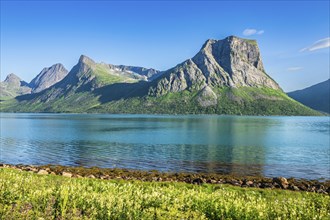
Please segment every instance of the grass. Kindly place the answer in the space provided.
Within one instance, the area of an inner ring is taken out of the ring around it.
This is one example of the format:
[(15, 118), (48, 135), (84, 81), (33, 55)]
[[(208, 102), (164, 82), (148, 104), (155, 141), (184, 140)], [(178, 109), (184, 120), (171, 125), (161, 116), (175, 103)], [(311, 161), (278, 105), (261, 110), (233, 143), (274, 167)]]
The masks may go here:
[(96, 77), (96, 83), (100, 85), (107, 85), (116, 83), (120, 83), (125, 82), (130, 83), (137, 82), (137, 80), (121, 75), (117, 75), (113, 73), (107, 68), (104, 66), (98, 63), (93, 71), (93, 73)]
[(246, 39), (243, 40), (255, 46), (257, 46), (257, 44), (256, 40)]
[(115, 181), (81, 178), (68, 178), (60, 176), (42, 175), (10, 169), (2, 168), (0, 172), (0, 219), (126, 219), (329, 219), (330, 213), (330, 196), (305, 192), (296, 192), (277, 190), (248, 189), (223, 185), (213, 185), (205, 184), (200, 186), (182, 183), (164, 183), (132, 181)]
[(168, 93), (159, 97), (150, 96), (130, 98), (106, 103), (90, 109), (86, 112), (101, 113), (130, 113), (153, 114), (217, 114), (240, 115), (322, 115), (322, 114), (299, 103), (289, 97), (281, 91), (267, 88), (251, 88), (247, 87), (235, 88), (221, 87), (223, 88), (214, 88), (214, 92), (218, 95), (217, 105), (205, 107), (202, 107), (198, 102), (198, 92), (194, 91), (185, 91), (173, 93)]

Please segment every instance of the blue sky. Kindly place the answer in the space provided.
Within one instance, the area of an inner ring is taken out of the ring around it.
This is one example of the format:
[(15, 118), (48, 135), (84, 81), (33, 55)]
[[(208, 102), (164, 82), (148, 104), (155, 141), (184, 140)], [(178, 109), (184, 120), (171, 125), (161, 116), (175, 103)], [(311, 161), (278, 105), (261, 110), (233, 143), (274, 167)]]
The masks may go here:
[(300, 89), (325, 80), (329, 78), (329, 1), (177, 1), (37, 1), (5, 1), (1, 0), (1, 82), (8, 73), (14, 73), (28, 82), (44, 68), (56, 63), (62, 63), (69, 70), (76, 64), (81, 54), (85, 54), (98, 62), (104, 62), (114, 64), (135, 65), (165, 70), (195, 55), (207, 39), (222, 39), (230, 35), (258, 40), (266, 72), (278, 82), (285, 91)]

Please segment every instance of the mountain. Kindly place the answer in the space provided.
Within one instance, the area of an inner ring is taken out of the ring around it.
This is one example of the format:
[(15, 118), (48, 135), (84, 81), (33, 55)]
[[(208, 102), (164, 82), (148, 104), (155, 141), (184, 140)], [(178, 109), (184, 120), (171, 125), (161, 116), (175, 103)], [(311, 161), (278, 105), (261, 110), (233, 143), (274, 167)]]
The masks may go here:
[(324, 112), (330, 114), (330, 79), (329, 79), (325, 81), (309, 87), (304, 89), (291, 92), (288, 93), (289, 96), (294, 99), (313, 109)]
[(31, 88), (30, 88), (28, 83), (22, 80), (17, 76), (15, 74), (11, 73), (12, 74), (9, 74), (3, 82), (0, 82), (0, 92), (1, 90), (0, 97), (0, 101), (12, 98), (17, 96), (20, 95), (26, 94), (31, 92)]
[[(29, 94), (24, 96), (16, 97), (19, 102), (19, 104), (13, 108), (16, 111), (47, 111), (51, 112), (55, 111), (74, 112), (80, 112), (99, 105), (98, 99), (101, 94), (105, 95), (103, 89), (107, 86), (116, 86), (112, 90), (110, 96), (120, 96), (130, 91), (124, 86), (130, 84), (139, 85), (142, 83), (146, 83), (152, 78), (159, 75), (160, 71), (140, 67), (120, 66), (102, 63), (97, 63), (93, 60), (85, 55), (81, 55), (78, 62), (62, 80), (49, 88), (35, 94)], [(121, 90), (117, 88), (121, 86)]]
[(207, 86), (214, 87), (221, 87), (221, 86), (234, 88), (245, 87), (265, 87), (277, 90), (281, 90), (278, 84), (265, 73), (257, 44), (255, 40), (247, 40), (232, 36), (231, 36), (223, 40), (208, 40), (194, 57), (165, 72), (165, 77), (160, 80), (157, 84), (157, 86), (152, 89), (151, 93), (155, 95), (163, 95), (169, 92), (176, 92), (188, 89), (194, 89), (199, 90)]
[(66, 76), (68, 72), (63, 65), (58, 63), (51, 66), (52, 67), (44, 68), (29, 84), (29, 85), (32, 89), (32, 93), (36, 93), (48, 88), (53, 85), (60, 81)]
[(20, 96), (1, 105), (1, 111), (34, 112), (72, 112), (137, 113), (191, 114), (233, 114), (256, 115), (315, 115), (319, 114), (287, 96), (273, 79), (267, 75), (263, 66), (259, 49), (256, 41), (231, 36), (221, 40), (207, 40), (199, 52), (193, 57), (164, 72), (139, 67), (119, 66), (95, 62), (86, 56), (82, 55), (78, 62), (62, 80), (54, 85), (38, 93)]
[(37, 93), (48, 88), (53, 85), (60, 81), (66, 76), (68, 72), (62, 64), (55, 64), (52, 66), (44, 69), (29, 83), (22, 80), (14, 74), (9, 74), (3, 82), (0, 82), (1, 93), (0, 98), (2, 100), (13, 98), (17, 96), (33, 93)]

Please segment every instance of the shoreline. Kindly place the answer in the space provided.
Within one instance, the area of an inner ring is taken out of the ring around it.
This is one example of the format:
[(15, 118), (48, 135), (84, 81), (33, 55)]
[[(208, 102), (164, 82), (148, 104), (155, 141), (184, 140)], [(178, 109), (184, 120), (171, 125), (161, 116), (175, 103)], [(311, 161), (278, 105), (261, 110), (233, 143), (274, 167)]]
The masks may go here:
[(238, 176), (222, 174), (202, 173), (164, 172), (153, 170), (149, 171), (135, 170), (122, 168), (76, 167), (57, 165), (28, 165), (18, 164), (16, 165), (0, 163), (0, 168), (8, 168), (35, 173), (41, 175), (55, 175), (64, 176), (70, 178), (88, 178), (108, 180), (121, 180), (132, 181), (155, 182), (182, 182), (192, 184), (201, 185), (206, 183), (209, 184), (227, 184), (239, 187), (244, 187), (266, 189), (278, 189), (296, 191), (302, 191), (318, 193), (329, 195), (330, 193), (330, 180), (326, 180), (323, 182), (316, 180), (296, 179), (292, 178), (276, 177), (272, 178), (259, 176)]

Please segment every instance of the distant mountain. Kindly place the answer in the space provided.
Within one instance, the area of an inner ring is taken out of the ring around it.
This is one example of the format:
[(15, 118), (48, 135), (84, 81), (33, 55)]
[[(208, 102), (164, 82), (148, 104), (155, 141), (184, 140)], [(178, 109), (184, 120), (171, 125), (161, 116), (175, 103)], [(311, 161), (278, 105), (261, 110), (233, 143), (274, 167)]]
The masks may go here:
[(63, 65), (58, 63), (51, 66), (52, 67), (44, 68), (29, 84), (29, 85), (32, 89), (32, 93), (36, 93), (48, 88), (53, 85), (60, 81), (66, 76), (68, 72)]
[(4, 100), (16, 97), (17, 96), (30, 93), (31, 92), (31, 88), (30, 88), (28, 83), (22, 80), (17, 76), (15, 74), (11, 73), (12, 74), (9, 74), (3, 82), (0, 82), (0, 100)]
[(259, 49), (256, 41), (231, 36), (221, 40), (208, 40), (194, 57), (164, 72), (140, 67), (119, 66), (102, 63), (97, 63), (87, 57), (82, 55), (77, 63), (61, 81), (38, 93), (19, 96), (14, 99), (1, 104), (1, 111), (34, 112), (95, 112), (118, 113), (155, 113), (178, 114), (234, 114), (257, 115), (315, 115), (320, 114), (289, 98), (275, 81), (266, 74), (261, 58)]
[(320, 111), (325, 112), (330, 114), (330, 79), (329, 79), (325, 81), (309, 87), (304, 89), (291, 92), (288, 93), (289, 96), (294, 99), (313, 109)]
[(9, 74), (3, 82), (0, 82), (0, 86), (1, 90), (0, 99), (3, 100), (9, 99), (18, 96), (26, 94), (35, 93), (39, 92), (46, 89), (60, 81), (66, 76), (68, 72), (62, 64), (56, 64), (50, 67), (45, 68), (29, 83), (22, 80), (14, 74)]

